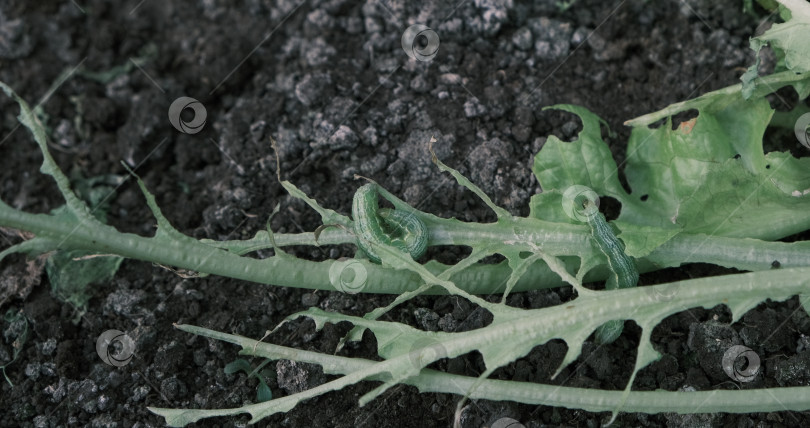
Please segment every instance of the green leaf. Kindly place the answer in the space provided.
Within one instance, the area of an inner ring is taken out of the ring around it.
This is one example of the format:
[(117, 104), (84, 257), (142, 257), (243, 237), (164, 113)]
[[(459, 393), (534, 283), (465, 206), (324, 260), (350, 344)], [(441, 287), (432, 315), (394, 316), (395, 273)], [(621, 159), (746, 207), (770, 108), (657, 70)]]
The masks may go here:
[[(576, 141), (564, 143), (552, 135), (535, 159), (534, 172), (545, 192), (532, 198), (530, 215), (554, 222), (577, 222), (564, 214), (560, 206), (562, 192), (571, 185), (586, 185), (602, 196), (614, 196), (622, 205), (621, 214), (615, 222), (628, 254), (634, 257), (644, 257), (680, 233), (703, 233), (714, 236), (755, 238), (770, 240), (779, 239), (810, 228), (810, 158), (795, 159), (788, 153), (774, 152), (764, 155), (762, 144), (764, 134), (773, 112), (762, 91), (757, 92), (758, 99), (744, 100), (742, 96), (742, 84), (707, 94), (691, 101), (675, 104), (660, 111), (627, 122), (633, 127), (628, 144), (625, 174), (631, 193), (625, 192), (618, 181), (615, 163), (607, 146), (599, 134), (600, 119), (583, 108), (559, 107), (579, 115), (584, 125)], [(698, 115), (672, 129), (671, 116), (692, 109), (698, 110)], [(785, 74), (768, 79), (773, 89), (798, 82), (794, 76)], [(651, 129), (649, 123), (665, 118), (665, 124)]]
[(616, 220), (612, 223), (621, 231), (617, 236), (626, 244), (625, 253), (630, 256), (637, 258), (644, 257), (682, 231), (680, 227), (655, 227)]
[[(562, 211), (563, 192), (570, 186), (583, 185), (593, 189), (599, 196), (609, 196), (621, 201), (624, 210), (641, 203), (623, 189), (618, 178), (618, 168), (607, 145), (602, 138), (600, 125), (604, 124), (603, 120), (585, 108), (567, 105), (559, 105), (550, 107), (574, 113), (582, 120), (583, 128), (574, 141), (565, 143), (555, 136), (550, 136), (541, 151), (536, 155), (533, 170), (544, 192), (533, 196), (530, 205), (530, 216), (550, 221), (570, 223), (580, 223)], [(659, 223), (652, 227), (647, 227), (641, 234), (637, 228), (628, 226), (646, 226), (637, 222), (625, 222), (620, 236), (625, 244), (627, 254), (636, 257), (644, 256), (679, 232), (680, 228)]]
[[(676, 225), (682, 216), (681, 207), (684, 200), (694, 197), (699, 187), (705, 183), (707, 174), (739, 153), (739, 168), (746, 168), (751, 174), (765, 171), (765, 162), (761, 147), (763, 134), (772, 112), (766, 100), (735, 103), (717, 112), (710, 107), (699, 109), (699, 115), (689, 121), (681, 123), (677, 129), (672, 130), (671, 119), (659, 128), (635, 127), (628, 142), (627, 179), (632, 191), (639, 198), (646, 197), (643, 205), (638, 204), (629, 210), (622, 210), (621, 219), (630, 222), (661, 227)], [(657, 213), (655, 217), (649, 216), (651, 212)]]
[[(591, 188), (600, 196), (610, 196), (620, 201), (623, 207), (629, 207), (640, 203), (624, 190), (618, 178), (618, 168), (607, 145), (601, 136), (601, 125), (607, 125), (603, 120), (583, 107), (568, 105), (555, 105), (544, 109), (557, 109), (574, 113), (581, 119), (583, 128), (574, 141), (566, 143), (555, 136), (549, 136), (543, 148), (535, 157), (533, 170), (544, 192), (533, 196), (530, 202), (530, 216), (548, 221), (580, 224), (562, 210), (563, 193), (569, 186), (582, 185)], [(631, 234), (620, 235), (626, 246), (626, 254), (636, 257), (644, 256), (676, 234), (679, 228), (663, 227), (659, 224), (654, 228), (648, 228), (643, 235)], [(626, 230), (636, 231), (631, 227)], [(636, 240), (628, 239), (634, 236)], [(624, 234), (625, 229), (620, 227)]]
[(756, 59), (754, 64), (749, 67), (746, 71), (740, 78), (742, 82), (742, 92), (743, 98), (748, 99), (752, 97), (755, 87), (756, 87), (755, 80), (758, 76), (758, 70), (760, 63), (759, 52), (759, 48), (755, 48), (752, 46), (756, 53)]
[(87, 303), (92, 296), (92, 292), (89, 288), (90, 285), (108, 281), (113, 278), (124, 258), (116, 256), (97, 255), (81, 250), (72, 250), (70, 251), (58, 251), (52, 254), (46, 262), (45, 268), (50, 281), (52, 293), (60, 300), (73, 305), (77, 310), (77, 318), (82, 314)]
[[(619, 220), (628, 223), (662, 227), (680, 227), (683, 232), (708, 234), (718, 236), (755, 238), (773, 240), (806, 230), (810, 225), (810, 197), (805, 196), (804, 191), (810, 188), (810, 158), (795, 159), (787, 153), (774, 152), (764, 155), (762, 145), (764, 133), (773, 111), (765, 98), (745, 101), (737, 94), (715, 94), (715, 102), (698, 109), (699, 115), (691, 121), (683, 123), (674, 131), (668, 123), (656, 129), (640, 126), (633, 128), (628, 146), (627, 180), (634, 194), (646, 195), (644, 203), (623, 207)], [(677, 111), (689, 110), (690, 106), (686, 104)]]
[(599, 344), (609, 344), (617, 340), (623, 331), (624, 324), (624, 320), (611, 320), (597, 328), (595, 332), (595, 341)]
[[(59, 300), (72, 305), (76, 310), (73, 322), (77, 323), (93, 293), (88, 286), (111, 280), (119, 268), (123, 258), (118, 256), (106, 255), (80, 250), (57, 250), (48, 257), (45, 266), (53, 295)], [(106, 215), (109, 203), (109, 196), (113, 194), (115, 187), (123, 181), (123, 176), (108, 175), (86, 178), (77, 175), (74, 184), (78, 196), (87, 203), (90, 209), (88, 213), (101, 222), (106, 221)], [(36, 237), (21, 244), (31, 243), (29, 253), (40, 252), (49, 246), (54, 246), (52, 240)], [(52, 215), (58, 218), (72, 218), (73, 214), (65, 204), (51, 211)], [(41, 245), (34, 244), (41, 241)]]
[(429, 150), (432, 162), (443, 172), (449, 172), (454, 178), (458, 184), (466, 188), (474, 193), (491, 209), (492, 209), (499, 219), (504, 218), (511, 218), (511, 214), (506, 210), (494, 204), (490, 197), (483, 192), (478, 186), (473, 183), (458, 171), (448, 166), (439, 160), (432, 147), (433, 143), (438, 141), (432, 137), (429, 143)]
[(261, 376), (259, 376), (259, 385), (257, 389), (257, 402), (264, 402), (268, 401), (272, 399), (272, 391)]
[[(768, 30), (761, 35), (750, 39), (750, 46), (756, 55), (756, 62), (742, 75), (744, 97), (748, 100), (756, 86), (757, 69), (760, 62), (759, 53), (763, 46), (770, 46), (776, 54), (778, 61), (776, 71), (790, 70), (796, 73), (804, 73), (810, 71), (810, 45), (807, 41), (806, 36), (810, 30), (810, 5), (802, 0), (778, 0), (783, 6), (779, 6), (780, 16), (787, 22), (773, 24)], [(801, 89), (797, 88), (800, 94), (800, 99), (807, 97), (809, 88), (803, 84)]]
[(263, 402), (268, 401), (272, 399), (272, 391), (266, 383), (264, 379), (264, 373), (256, 373), (257, 368), (255, 371), (247, 360), (239, 358), (226, 365), (223, 370), (227, 374), (232, 374), (241, 371), (245, 373), (249, 377), (256, 377), (259, 383), (257, 390), (257, 402)]
[(287, 181), (281, 181), (280, 183), (292, 197), (303, 201), (320, 214), (323, 224), (338, 224), (348, 228), (350, 228), (352, 224), (351, 219), (332, 210), (321, 207), (319, 203), (308, 196), (294, 185)]
[[(694, 413), (705, 408), (702, 403), (722, 397), (717, 403), (717, 411), (751, 412), (751, 403), (735, 401), (737, 391), (714, 391), (696, 402), (691, 400), (694, 393), (662, 392), (659, 403), (639, 408), (635, 401), (652, 393), (630, 390), (638, 370), (661, 357), (651, 343), (651, 331), (665, 318), (691, 307), (710, 308), (722, 303), (728, 305), (734, 323), (753, 307), (765, 300), (782, 301), (807, 289), (810, 268), (804, 267), (689, 280), (646, 287), (638, 287), (583, 295), (563, 305), (535, 310), (525, 310), (503, 306), (493, 308), (494, 321), (485, 327), (471, 331), (451, 333), (422, 331), (398, 322), (371, 320), (312, 308), (291, 317), (305, 316), (313, 320), (318, 331), (327, 323), (336, 324), (345, 321), (371, 330), (376, 338), (381, 361), (364, 360), (283, 347), (189, 325), (176, 325), (180, 330), (240, 345), (240, 354), (273, 359), (292, 359), (321, 365), (327, 374), (344, 374), (334, 380), (306, 391), (273, 400), (232, 409), (148, 409), (164, 418), (172, 426), (180, 426), (208, 417), (250, 412), (252, 424), (271, 414), (286, 411), (304, 400), (366, 380), (385, 382), (359, 399), (361, 406), (378, 396), (387, 388), (397, 383), (415, 384), (422, 391), (450, 391), (467, 396), (494, 399), (506, 399), (505, 390), (518, 389), (522, 392), (507, 396), (512, 401), (594, 410), (612, 410), (614, 415), (620, 410)], [(429, 364), (443, 358), (452, 358), (476, 350), (482, 355), (486, 368), (485, 374), (525, 355), (536, 346), (553, 339), (563, 339), (569, 347), (560, 369), (575, 361), (587, 336), (601, 325), (614, 320), (617, 315), (634, 320), (642, 329), (632, 374), (623, 392), (589, 389), (567, 391), (566, 387), (554, 386), (552, 390), (536, 383), (499, 381), (480, 378), (459, 383), (436, 380), (435, 376), (451, 377), (425, 369)], [(758, 408), (800, 410), (808, 409), (808, 388), (777, 388), (767, 391), (777, 394), (755, 403)], [(788, 390), (798, 395), (785, 404), (776, 397)], [(667, 295), (673, 286), (679, 297), (675, 300), (657, 297)], [(497, 394), (489, 386), (496, 383), (504, 386)], [(566, 392), (562, 401), (558, 392)]]
[(101, 222), (106, 222), (107, 214), (112, 197), (116, 189), (124, 180), (123, 176), (112, 174), (108, 174), (85, 178), (79, 172), (75, 172), (71, 181), (77, 195), (89, 205), (92, 210), (92, 214)]
[(786, 69), (799, 73), (810, 71), (810, 44), (807, 43), (806, 36), (810, 31), (810, 4), (800, 0), (780, 0), (781, 4), (791, 12), (784, 23), (773, 24), (770, 29), (761, 35), (751, 39), (752, 50), (758, 51), (760, 47), (766, 44), (771, 46), (775, 51), (781, 53), (780, 57), (784, 58), (784, 65)]
[(246, 372), (244, 373), (249, 374), (251, 370), (251, 367), (248, 361), (244, 359), (237, 359), (227, 364), (224, 368), (224, 372), (227, 374), (232, 374), (241, 371)]
[[(757, 0), (758, 4), (767, 11), (771, 11), (777, 8), (780, 5), (774, 0)], [(743, 0), (743, 11), (746, 13), (751, 15), (756, 18), (759, 18), (760, 16), (756, 14), (753, 3), (753, 0)]]
[[(86, 196), (97, 204), (93, 209), (71, 190), (70, 182), (59, 168), (47, 149), (47, 137), (43, 126), (26, 102), (4, 83), (0, 82), (0, 89), (17, 102), (20, 108), (19, 121), (30, 130), (43, 155), (42, 172), (53, 177), (67, 204), (52, 211), (54, 222), (77, 223), (73, 231), (81, 227), (91, 227), (101, 230), (115, 230), (99, 221), (94, 211), (97, 206), (103, 212), (103, 203), (110, 192), (109, 188), (94, 189), (94, 180), (80, 182)], [(72, 304), (77, 310), (77, 316), (73, 322), (77, 322), (91, 296), (87, 290), (88, 284), (110, 280), (124, 259), (116, 256), (94, 255), (94, 253), (81, 250), (56, 251), (48, 260), (45, 267), (51, 283), (52, 292), (61, 300)], [(58, 247), (63, 243), (47, 237), (37, 237), (29, 241), (18, 244), (0, 253), (0, 258), (13, 252), (35, 253)], [(99, 180), (108, 180), (109, 176), (102, 176)]]
[(577, 223), (560, 212), (562, 192), (568, 187), (576, 184), (589, 187), (602, 196), (610, 196), (623, 201), (628, 200), (628, 196), (620, 184), (617, 173), (618, 170), (609, 148), (601, 136), (601, 126), (606, 122), (585, 108), (571, 105), (556, 105), (542, 109), (556, 109), (574, 113), (581, 119), (583, 128), (574, 142), (565, 142), (553, 135), (549, 136), (543, 148), (535, 157), (533, 170), (544, 192), (533, 197), (530, 203), (531, 217), (542, 219)]

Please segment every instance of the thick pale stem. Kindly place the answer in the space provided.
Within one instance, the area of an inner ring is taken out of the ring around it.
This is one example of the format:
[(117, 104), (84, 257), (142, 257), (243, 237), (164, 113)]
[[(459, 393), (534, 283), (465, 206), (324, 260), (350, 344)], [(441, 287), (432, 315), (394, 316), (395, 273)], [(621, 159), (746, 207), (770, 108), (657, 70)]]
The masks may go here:
[[(26, 213), (14, 209), (5, 204), (0, 204), (0, 224), (27, 231), (60, 243), (60, 249), (79, 249), (168, 265), (200, 272), (266, 284), (301, 288), (331, 290), (339, 289), (330, 280), (330, 270), (337, 261), (315, 262), (289, 257), (274, 256), (263, 260), (240, 256), (217, 247), (228, 247), (228, 243), (204, 243), (192, 240), (166, 241), (117, 231), (111, 227), (90, 227), (75, 223), (56, 221), (51, 215)], [(646, 272), (667, 266), (676, 266), (686, 259), (747, 270), (768, 270), (775, 260), (783, 267), (810, 266), (809, 247), (804, 243), (765, 242), (751, 239), (723, 238), (700, 235), (678, 235), (644, 259), (638, 261), (639, 271)], [(515, 240), (516, 227), (522, 231), (521, 239), (536, 243), (549, 254), (579, 254), (586, 257), (601, 257), (588, 243), (588, 232), (585, 226), (552, 223), (531, 219), (517, 219), (507, 222), (484, 224), (469, 224), (455, 221), (431, 222), (431, 245), (471, 245), (489, 241), (508, 242)], [(494, 265), (474, 265), (452, 276), (451, 280), (465, 291), (474, 294), (502, 292), (511, 272), (505, 263)], [(417, 288), (423, 283), (415, 273), (399, 271), (360, 261), (368, 276), (366, 282), (358, 291), (367, 293), (399, 294)], [(516, 284), (513, 292), (562, 286), (560, 278), (543, 263), (535, 263)], [(321, 244), (353, 243), (355, 237), (339, 229), (324, 231), (319, 240)], [(277, 245), (314, 245), (314, 234), (276, 235)], [(607, 270), (597, 268), (586, 279), (599, 280), (606, 278)], [(431, 261), (426, 267), (437, 275), (448, 267)], [(570, 271), (578, 265), (577, 257), (564, 258)], [(252, 243), (256, 248), (269, 247), (271, 243), (257, 239)]]
[[(599, 296), (582, 297), (564, 305), (525, 312), (524, 316), (478, 330), (450, 335), (440, 343), (447, 356), (461, 355), (494, 338), (519, 338), (523, 341), (542, 343), (549, 337), (570, 338), (570, 333), (586, 326), (593, 327), (611, 318), (620, 309), (623, 313), (636, 314), (634, 318), (649, 329), (666, 316), (693, 307), (711, 307), (722, 302), (728, 302), (735, 318), (739, 319), (747, 309), (768, 298), (778, 301), (806, 291), (810, 280), (810, 269), (804, 268), (682, 281), (653, 287), (673, 287), (677, 293), (677, 300), (660, 299), (645, 289), (633, 288), (606, 292)], [(736, 391), (720, 390), (695, 392), (631, 391), (624, 400), (623, 392), (565, 387), (524, 382), (485, 380), (476, 388), (472, 388), (478, 378), (459, 376), (423, 369), (418, 376), (408, 378), (402, 382), (418, 387), (421, 392), (441, 392), (462, 395), (470, 394), (471, 398), (577, 408), (594, 412), (611, 411), (621, 407), (621, 411), (652, 413), (666, 412), (689, 413), (723, 412), (744, 413), (788, 410), (803, 411), (810, 409), (810, 387), (774, 388)], [(326, 373), (348, 375), (384, 363), (362, 359), (341, 357), (258, 342), (252, 339), (188, 325), (179, 325), (180, 330), (240, 345), (244, 354), (274, 359), (288, 359), (321, 365)], [(570, 310), (569, 305), (577, 305), (576, 310)], [(370, 378), (382, 380), (382, 376)]]

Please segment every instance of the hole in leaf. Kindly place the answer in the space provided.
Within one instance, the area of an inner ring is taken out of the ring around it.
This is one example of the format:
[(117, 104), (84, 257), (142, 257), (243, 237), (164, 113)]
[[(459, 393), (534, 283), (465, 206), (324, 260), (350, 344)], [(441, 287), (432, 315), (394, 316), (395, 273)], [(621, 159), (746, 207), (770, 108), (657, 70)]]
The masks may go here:
[(600, 210), (605, 216), (608, 221), (615, 220), (619, 216), (621, 209), (621, 203), (616, 199), (612, 197), (608, 196), (600, 197)]
[(556, 306), (562, 304), (564, 301), (562, 296), (557, 292), (561, 289), (547, 289), (545, 290), (538, 290), (527, 293), (527, 309), (537, 309)]
[(435, 260), (438, 262), (449, 265), (454, 264), (470, 255), (472, 251), (472, 248), (468, 246), (454, 245), (442, 245), (438, 246), (432, 246), (428, 248), (425, 258), (429, 260)]
[(577, 141), (579, 133), (582, 131), (583, 127), (582, 121), (574, 114), (559, 110), (550, 110), (543, 112), (548, 114), (546, 117), (553, 135), (556, 135), (562, 142), (572, 142)]
[(435, 368), (442, 365), (446, 366), (446, 371), (452, 374), (470, 376), (478, 376), (481, 372), (476, 368), (484, 366), (483, 358), (479, 351), (471, 351), (471, 352), (451, 358), (438, 361), (428, 366), (428, 368)]
[[(560, 339), (553, 339), (541, 345), (536, 346), (525, 356), (493, 372), (489, 379), (499, 379), (530, 382), (541, 383), (548, 383), (550, 379), (564, 359), (569, 347), (566, 342)], [(558, 375), (557, 379), (567, 379), (573, 366), (571, 364)]]
[(642, 195), (640, 198), (641, 201), (647, 201), (649, 197), (649, 195), (645, 194), (646, 195)]
[(691, 263), (678, 267), (661, 269), (657, 271), (640, 274), (639, 284), (643, 284), (646, 286), (704, 277), (735, 274), (742, 272), (732, 268), (725, 268), (706, 263)]
[(526, 259), (532, 255), (534, 253), (527, 251), (523, 251), (519, 253), (519, 257), (522, 259)]
[(795, 107), (799, 100), (798, 95), (792, 86), (786, 86), (766, 96), (766, 98), (773, 109), (780, 112), (790, 111)]
[(781, 239), (778, 240), (781, 242), (793, 242), (810, 240), (810, 229), (803, 231), (796, 234), (785, 237)]
[[(439, 317), (435, 327), (425, 328), (420, 324), (420, 320), (414, 320), (413, 326), (420, 329), (427, 330), (432, 330), (436, 329), (440, 331), (461, 332), (468, 331), (488, 326), (493, 320), (493, 315), (487, 310), (470, 301), (465, 298), (458, 296), (443, 296), (438, 298), (433, 306), (433, 310)], [(493, 300), (499, 301), (501, 295), (492, 295)]]
[(698, 119), (699, 114), (698, 110), (694, 109), (689, 109), (672, 116), (672, 130), (679, 130), (686, 134), (692, 133), (691, 132), (696, 123)]
[[(640, 340), (641, 328), (632, 320), (626, 320), (621, 334), (618, 339), (609, 344), (597, 344), (594, 340), (594, 333), (583, 343), (582, 352), (576, 360), (568, 368), (574, 368), (579, 376), (599, 380), (605, 389), (622, 390), (629, 380), (632, 373), (637, 355), (635, 351)], [(614, 358), (619, 354), (622, 358)], [(633, 350), (628, 353), (628, 349)]]
[[(765, 131), (763, 138), (763, 150), (767, 155), (771, 152), (789, 152), (793, 157), (798, 158), (806, 157), (810, 156), (810, 150), (802, 144), (796, 137), (792, 126), (790, 129), (773, 126), (769, 126)], [(796, 108), (805, 108), (809, 105), (805, 102)], [(774, 115), (783, 115), (788, 113), (779, 112)]]
[(667, 121), (667, 118), (663, 118), (649, 124), (648, 127), (650, 129), (657, 129), (665, 125)]
[(500, 254), (496, 254), (483, 258), (480, 263), (487, 264), (497, 264), (503, 262), (505, 262), (506, 258)]

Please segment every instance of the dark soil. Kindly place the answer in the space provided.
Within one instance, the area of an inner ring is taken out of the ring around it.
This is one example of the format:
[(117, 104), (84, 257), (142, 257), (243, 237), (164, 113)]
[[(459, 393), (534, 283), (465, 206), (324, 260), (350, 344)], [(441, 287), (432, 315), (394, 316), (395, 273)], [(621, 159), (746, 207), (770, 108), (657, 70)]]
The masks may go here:
[[(320, 223), (317, 214), (288, 197), (276, 180), (276, 163), (269, 136), (279, 141), (282, 175), (325, 206), (349, 214), (356, 173), (370, 177), (421, 210), (467, 221), (493, 221), (488, 208), (431, 164), (426, 143), (435, 135), (439, 158), (465, 173), (499, 204), (516, 214), (527, 215), (529, 197), (540, 189), (531, 172), (532, 159), (550, 133), (569, 139), (582, 127), (574, 116), (539, 109), (559, 102), (585, 106), (606, 120), (619, 135), (609, 141), (620, 163), (629, 131), (623, 121), (736, 82), (753, 58), (747, 39), (763, 21), (742, 13), (742, 1), (579, 1), (565, 12), (550, 1), (483, 0), (452, 2), (247, 0), (236, 5), (224, 0), (191, 2), (74, 0), (37, 2), (10, 0), (0, 3), (0, 77), (32, 104), (43, 101), (55, 157), (65, 171), (78, 170), (85, 176), (125, 173), (121, 160), (136, 168), (175, 227), (196, 238), (247, 239), (263, 228), (275, 204), (283, 207), (271, 224), (276, 232), (313, 231)], [(14, 292), (0, 311), (23, 309), (30, 333), (18, 360), (5, 370), (15, 386), (2, 385), (0, 426), (164, 426), (146, 407), (230, 408), (255, 401), (257, 381), (242, 374), (225, 375), (224, 366), (238, 357), (236, 346), (202, 339), (173, 329), (172, 323), (187, 323), (258, 338), (288, 315), (315, 305), (358, 316), (392, 300), (391, 296), (349, 295), (266, 286), (218, 277), (184, 278), (158, 266), (126, 259), (113, 280), (95, 287), (85, 315), (74, 325), (75, 308), (53, 297), (39, 261), (12, 255), (2, 263), (2, 286)], [(761, 305), (732, 326), (726, 307), (689, 310), (664, 320), (653, 333), (654, 345), (665, 357), (639, 373), (633, 389), (695, 390), (810, 385), (810, 321), (794, 300)], [(413, 387), (396, 387), (361, 409), (356, 399), (377, 385), (365, 383), (306, 402), (260, 423), (269, 426), (400, 427), (451, 427), (458, 396), (420, 393)], [(549, 378), (565, 354), (566, 344), (553, 341), (498, 372), (493, 378), (622, 390), (633, 366), (640, 330), (629, 322), (622, 339), (605, 348), (587, 342), (579, 359), (552, 382)], [(24, 128), (16, 128), (16, 106), (3, 98), (0, 197), (11, 205), (32, 212), (47, 212), (63, 203), (52, 181), (38, 173), (41, 156)], [(610, 414), (501, 402), (475, 401), (463, 411), (462, 426), (479, 427), (508, 416), (529, 425), (599, 426)], [(616, 426), (810, 426), (810, 413), (777, 412), (765, 414), (621, 414)], [(455, 331), (474, 328), (487, 320), (464, 300), (446, 297), (418, 297), (387, 316), (425, 329)], [(130, 180), (116, 191), (107, 220), (121, 231), (153, 235), (155, 223), (136, 185)], [(330, 353), (349, 326), (337, 325), (316, 333), (311, 320), (291, 324), (269, 338), (273, 343)], [(717, 350), (732, 344), (750, 345), (763, 359), (762, 375), (741, 386), (720, 370)], [(286, 361), (271, 364), (270, 387), (276, 397), (320, 384), (328, 379), (318, 368)], [(108, 328), (126, 331), (136, 342), (136, 356), (130, 364), (117, 369), (104, 364), (94, 350), (97, 337)], [(410, 61), (399, 43), (404, 29), (415, 23), (424, 23), (441, 35), (439, 53), (431, 62)], [(197, 98), (209, 116), (202, 133), (178, 133), (166, 119), (170, 103), (181, 95)], [(99, 72), (130, 64), (130, 70), (105, 83), (75, 75), (48, 97), (47, 91), (62, 71), (78, 67)], [(513, 306), (538, 308), (571, 299), (570, 291), (520, 292), (509, 299)], [(711, 266), (694, 265), (643, 276), (645, 284), (724, 273)], [(437, 363), (436, 368), (473, 376), (485, 369), (479, 354)], [(318, 260), (353, 255), (352, 245), (321, 249), (295, 248), (294, 255)], [(9, 361), (19, 324), (3, 323), (0, 361)], [(369, 333), (358, 346), (343, 351), (344, 355), (374, 358), (375, 340)], [(200, 426), (243, 426), (249, 417), (206, 419)], [(463, 249), (435, 249), (427, 256), (453, 263)], [(22, 238), (6, 232), (6, 246)]]

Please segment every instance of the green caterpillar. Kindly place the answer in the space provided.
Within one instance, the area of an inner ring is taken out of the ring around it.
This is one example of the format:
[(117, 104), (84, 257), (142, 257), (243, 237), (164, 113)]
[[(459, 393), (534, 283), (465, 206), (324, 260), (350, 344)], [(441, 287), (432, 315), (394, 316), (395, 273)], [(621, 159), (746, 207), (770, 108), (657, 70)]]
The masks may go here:
[[(624, 251), (624, 246), (615, 235), (612, 229), (606, 221), (605, 217), (598, 211), (588, 217), (588, 223), (591, 229), (591, 236), (608, 259), (609, 266), (614, 275), (608, 282), (615, 282), (611, 288), (626, 288), (636, 286), (639, 278), (639, 274), (633, 261)], [(585, 201), (586, 205), (592, 203), (591, 201)]]
[(429, 231), (426, 225), (414, 215), (408, 212), (384, 208), (380, 209), (378, 205), (378, 199), (377, 184), (369, 183), (358, 189), (353, 198), (352, 215), (354, 222), (354, 231), (357, 237), (357, 245), (375, 263), (381, 263), (381, 258), (373, 251), (371, 243), (388, 245), (409, 253), (413, 259), (417, 259), (423, 255), (427, 249), (429, 237)]
[[(578, 213), (588, 224), (591, 230), (591, 236), (601, 251), (606, 257), (612, 274), (605, 285), (607, 290), (634, 287), (638, 284), (639, 274), (634, 262), (624, 251), (624, 246), (615, 235), (605, 218), (599, 211), (595, 199), (595, 192), (580, 185), (575, 192), (577, 193), (572, 199), (574, 203), (574, 209), (581, 207), (583, 211)], [(619, 337), (623, 330), (624, 320), (614, 320), (605, 323), (596, 329), (596, 341), (602, 344), (610, 344)]]

